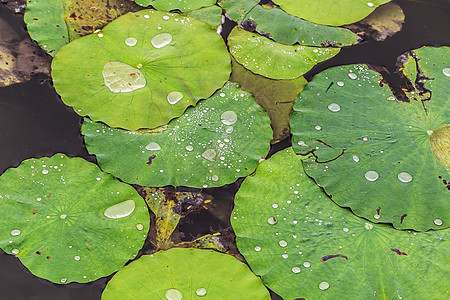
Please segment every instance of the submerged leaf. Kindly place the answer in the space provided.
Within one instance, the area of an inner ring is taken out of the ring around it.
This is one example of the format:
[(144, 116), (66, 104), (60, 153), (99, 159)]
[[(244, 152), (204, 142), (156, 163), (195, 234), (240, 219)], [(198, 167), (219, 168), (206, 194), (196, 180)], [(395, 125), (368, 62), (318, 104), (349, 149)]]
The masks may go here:
[(322, 48), (297, 45), (286, 45), (274, 42), (267, 38), (257, 34), (235, 27), (228, 37), (230, 52), (236, 60), (246, 68), (257, 74), (274, 79), (293, 79), (301, 76), (319, 62), (330, 58), (337, 54), (340, 50), (335, 48)]
[(102, 300), (115, 299), (167, 299), (173, 300), (202, 298), (209, 299), (220, 299), (224, 300), (247, 299), (250, 295), (253, 300), (270, 300), (269, 294), (259, 278), (252, 273), (246, 265), (229, 255), (219, 253), (209, 250), (185, 249), (176, 248), (165, 251), (161, 251), (151, 255), (143, 256), (122, 269), (109, 282), (102, 295)]
[(269, 142), (272, 134), (267, 116), (262, 108), (254, 102), (252, 95), (241, 90), (237, 84), (229, 83), (210, 98), (189, 109), (180, 117), (170, 122), (166, 131), (151, 133), (142, 133), (110, 128), (102, 124), (85, 119), (82, 129), (88, 151), (96, 155), (102, 169), (113, 174), (124, 181), (145, 186), (187, 186), (199, 188), (206, 187), (216, 187), (231, 183), (253, 172), (261, 158), (265, 157), (269, 149)]
[(112, 127), (118, 127), (134, 130), (141, 128), (153, 128), (166, 124), (172, 119), (181, 115), (188, 106), (195, 105), (198, 100), (208, 97), (225, 83), (230, 74), (230, 58), (223, 41), (219, 35), (203, 22), (191, 18), (169, 13), (150, 10), (144, 10), (137, 13), (129, 13), (112, 22), (99, 33), (87, 36), (74, 41), (60, 49), (52, 64), (52, 75), (55, 87), (65, 103), (74, 107), (76, 112), (82, 115), (89, 115), (92, 120), (105, 122)]
[(162, 10), (169, 11), (178, 9), (183, 12), (188, 11), (194, 10), (213, 5), (216, 3), (216, 0), (135, 0), (137, 4), (146, 7), (150, 5), (158, 10)]
[(449, 178), (448, 166), (442, 156), (436, 153), (435, 149), (448, 149), (448, 137), (449, 131), (445, 129), (450, 123), (450, 114), (448, 102), (448, 83), (450, 79), (444, 72), (448, 66), (445, 59), (450, 53), (450, 47), (434, 48), (429, 47), (418, 51), (420, 55), (419, 65), (423, 67), (423, 73), (415, 84), (418, 88), (407, 103), (395, 99), (388, 87), (379, 85), (381, 78), (378, 74), (361, 65), (348, 66), (329, 69), (319, 74), (308, 84), (295, 102), (291, 120), (294, 150), (298, 153), (311, 153), (305, 164), (306, 171), (332, 198), (339, 205), (349, 207), (357, 214), (375, 222), (393, 223), (396, 228), (423, 230), (445, 228), (449, 226), (450, 217), (449, 200)]
[(89, 282), (110, 274), (116, 271), (135, 256), (145, 241), (149, 227), (148, 209), (143, 200), (132, 187), (120, 182), (112, 176), (100, 171), (96, 165), (79, 158), (69, 158), (64, 155), (56, 155), (50, 158), (30, 159), (22, 162), (19, 167), (8, 169), (0, 178), (0, 204), (2, 211), (0, 222), (0, 246), (7, 253), (16, 255), (25, 266), (35, 275), (56, 283)]
[[(245, 179), (235, 197), (235, 205), (231, 221), (237, 237), (237, 246), (255, 273), (261, 276), (264, 284), (286, 299), (430, 299), (438, 299), (445, 295), (449, 285), (441, 278), (446, 278), (450, 275), (448, 230), (421, 232), (399, 231), (386, 224), (374, 224), (357, 217), (349, 210), (341, 208), (331, 201), (323, 191), (304, 173), (301, 159), (290, 148), (261, 163), (255, 173)], [(420, 284), (416, 283), (420, 277)]]

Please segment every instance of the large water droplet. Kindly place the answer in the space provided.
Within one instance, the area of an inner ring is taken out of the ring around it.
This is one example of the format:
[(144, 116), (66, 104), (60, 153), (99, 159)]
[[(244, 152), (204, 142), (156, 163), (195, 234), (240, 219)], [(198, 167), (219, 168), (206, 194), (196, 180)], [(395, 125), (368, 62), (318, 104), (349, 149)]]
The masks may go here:
[(143, 224), (137, 224), (136, 227), (139, 231), (143, 230), (144, 227)]
[(444, 75), (450, 77), (450, 68), (444, 68), (442, 72), (443, 72)]
[(214, 162), (216, 159), (216, 153), (214, 149), (209, 149), (205, 150), (202, 154), (202, 158), (203, 157), (209, 161), (210, 161)]
[(129, 37), (125, 39), (125, 44), (128, 46), (132, 47), (136, 45), (137, 43), (137, 39), (134, 37)]
[(121, 218), (128, 216), (134, 211), (135, 207), (135, 201), (133, 200), (127, 200), (120, 203), (111, 206), (104, 211), (104, 215), (108, 218), (114, 219)]
[(357, 79), (357, 74), (353, 73), (349, 73), (348, 76), (349, 78), (353, 80)]
[(207, 294), (207, 290), (205, 288), (201, 287), (202, 288), (198, 288), (196, 291), (196, 295), (202, 297), (206, 295)]
[(235, 124), (237, 120), (237, 116), (235, 112), (233, 111), (225, 111), (221, 116), (221, 120), (223, 124), (227, 125), (231, 125)]
[(267, 222), (269, 223), (267, 224), (273, 225), (277, 224), (278, 221), (277, 220), (275, 217), (271, 217), (269, 218), (268, 218)]
[(161, 148), (159, 144), (155, 142), (151, 142), (147, 145), (145, 146), (146, 150), (153, 151), (157, 151), (161, 150)]
[(301, 271), (300, 267), (294, 267), (291, 269), (293, 273), (297, 274), (301, 272)]
[(304, 262), (303, 265), (304, 267), (308, 268), (312, 265), (308, 262)]
[(288, 246), (287, 245), (287, 242), (285, 240), (281, 240), (280, 242), (279, 240), (279, 246), (284, 247)]
[(340, 111), (341, 107), (336, 103), (332, 103), (328, 105), (328, 109), (333, 112), (337, 112)]
[(104, 80), (105, 85), (109, 88), (110, 91), (114, 93), (129, 92), (142, 88), (146, 86), (146, 80), (144, 76), (141, 71), (129, 65), (122, 62), (114, 61), (112, 62), (107, 62), (104, 66), (102, 73)]
[(366, 172), (365, 174), (365, 178), (369, 181), (375, 181), (379, 178), (379, 174), (375, 171), (371, 171), (373, 170)]
[(13, 236), (17, 236), (21, 234), (21, 230), (17, 229), (13, 229), (11, 232), (12, 237)]
[(19, 252), (19, 249), (15, 249), (17, 248), (13, 249), (12, 248), (12, 252), (11, 250), (12, 254), (16, 255), (19, 254), (20, 250)]
[(152, 38), (151, 43), (155, 48), (161, 48), (171, 43), (172, 39), (172, 35), (168, 33), (162, 33), (158, 34)]
[(329, 283), (325, 281), (321, 282), (319, 284), (319, 289), (322, 290), (327, 290), (329, 287)]
[(441, 219), (435, 219), (434, 222), (435, 225), (440, 226), (444, 223), (443, 222)]
[(181, 300), (182, 298), (182, 293), (178, 290), (174, 288), (173, 288), (166, 291), (165, 296), (168, 300)]
[(409, 173), (405, 172), (402, 172), (398, 174), (398, 179), (402, 182), (407, 183), (412, 181), (412, 177)]
[(176, 104), (178, 102), (184, 97), (182, 93), (177, 91), (173, 91), (168, 94), (167, 97), (168, 102), (172, 105)]

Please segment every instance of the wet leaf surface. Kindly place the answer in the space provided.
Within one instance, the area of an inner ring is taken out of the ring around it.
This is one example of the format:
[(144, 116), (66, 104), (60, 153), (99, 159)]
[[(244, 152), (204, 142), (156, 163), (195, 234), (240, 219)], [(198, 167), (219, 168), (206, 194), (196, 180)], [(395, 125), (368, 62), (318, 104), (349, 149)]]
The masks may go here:
[(130, 259), (134, 258), (143, 244), (149, 229), (148, 209), (143, 200), (132, 187), (122, 183), (110, 175), (101, 172), (97, 166), (80, 158), (69, 158), (64, 155), (56, 155), (50, 158), (30, 159), (23, 162), (19, 167), (8, 169), (0, 178), (0, 204), (2, 208), (2, 216), (0, 220), (0, 245), (5, 252), (16, 255), (25, 266), (35, 275), (56, 283), (89, 282), (110, 274), (116, 271)]
[(222, 10), (219, 6), (215, 5), (210, 6), (202, 8), (185, 13), (188, 17), (192, 17), (202, 21), (208, 24), (214, 29), (216, 30), (218, 28), (222, 21)]
[[(356, 216), (349, 210), (338, 206), (304, 173), (301, 159), (290, 147), (261, 163), (254, 174), (246, 178), (236, 196), (234, 210), (232, 216), (232, 225), (236, 233), (238, 249), (243, 254), (253, 271), (262, 278), (264, 284), (286, 299), (385, 299), (440, 298), (446, 294), (447, 284), (441, 279), (449, 275), (449, 263), (447, 258), (449, 254), (448, 230), (422, 232), (400, 231), (387, 224), (374, 224)], [(419, 277), (421, 284), (416, 284)]]
[(216, 4), (216, 0), (136, 0), (136, 3), (142, 6), (146, 7), (150, 5), (156, 9), (159, 10), (169, 11), (174, 10), (179, 10), (183, 12), (194, 10), (209, 6)]
[(173, 300), (202, 298), (207, 299), (244, 299), (250, 295), (252, 299), (270, 299), (269, 293), (262, 283), (260, 279), (251, 272), (246, 265), (229, 255), (219, 253), (209, 250), (187, 249), (174, 249), (160, 251), (152, 255), (146, 255), (120, 270), (108, 284), (102, 296), (104, 300), (121, 298), (134, 299), (169, 299)]
[(66, 104), (73, 106), (76, 112), (84, 116), (88, 115), (92, 120), (106, 122), (109, 126), (135, 130), (141, 128), (153, 128), (166, 124), (172, 119), (181, 115), (188, 106), (194, 105), (198, 100), (209, 97), (214, 91), (222, 86), (230, 76), (230, 62), (229, 55), (221, 37), (203, 22), (175, 14), (150, 10), (144, 10), (137, 13), (129, 13), (114, 21), (104, 28), (101, 33), (95, 34), (78, 39), (60, 49), (52, 64), (52, 75), (56, 89)]
[[(448, 87), (449, 76), (444, 75), (444, 70), (448, 65), (445, 59), (449, 54), (449, 47), (418, 49), (421, 56), (419, 66), (423, 65), (427, 79), (421, 78), (425, 89), (433, 91), (432, 95), (416, 83), (417, 89), (405, 103), (396, 99), (387, 86), (380, 87), (381, 76), (361, 65), (357, 65), (333, 68), (319, 74), (308, 84), (295, 102), (291, 120), (294, 150), (298, 153), (311, 153), (305, 163), (305, 171), (319, 183), (338, 205), (351, 208), (354, 213), (372, 221), (393, 223), (396, 228), (422, 230), (448, 228), (450, 213), (448, 203), (449, 186), (445, 183), (450, 180), (445, 158), (435, 155), (434, 149), (439, 147), (441, 154), (446, 146), (448, 151), (448, 127), (449, 122)], [(412, 65), (415, 69), (415, 61), (411, 61)]]

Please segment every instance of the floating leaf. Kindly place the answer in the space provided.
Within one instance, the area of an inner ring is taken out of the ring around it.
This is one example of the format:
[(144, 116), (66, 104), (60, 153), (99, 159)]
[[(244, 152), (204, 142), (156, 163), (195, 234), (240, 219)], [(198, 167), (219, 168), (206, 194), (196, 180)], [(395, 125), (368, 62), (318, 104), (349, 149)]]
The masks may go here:
[(333, 48), (322, 48), (297, 45), (292, 46), (276, 43), (265, 37), (235, 27), (228, 38), (230, 52), (239, 63), (254, 73), (267, 77), (275, 79), (293, 79), (301, 76), (319, 62), (331, 58), (339, 52), (339, 49)]
[(79, 114), (88, 115), (95, 121), (102, 121), (113, 127), (118, 127), (134, 130), (141, 128), (154, 128), (167, 123), (172, 119), (181, 115), (187, 107), (193, 105), (199, 100), (208, 97), (225, 83), (230, 74), (230, 59), (223, 41), (219, 35), (203, 22), (179, 15), (149, 10), (144, 10), (137, 13), (126, 14), (108, 25), (100, 33), (80, 38), (60, 49), (53, 62), (52, 73), (55, 87), (65, 103), (74, 107)]
[(145, 186), (167, 186), (216, 187), (231, 183), (253, 172), (261, 158), (265, 157), (269, 149), (269, 143), (272, 133), (269, 126), (269, 120), (262, 108), (254, 102), (252, 95), (241, 90), (237, 84), (230, 83), (207, 100), (199, 103), (197, 107), (188, 109), (185, 114), (169, 123), (168, 128), (158, 133), (134, 132), (110, 128), (104, 125), (85, 119), (82, 129), (89, 153), (96, 154), (100, 165), (104, 171), (110, 172), (124, 181)]
[(85, 0), (81, 1), (73, 0), (28, 0), (24, 19), (31, 37), (39, 43), (49, 54), (53, 56), (59, 48), (71, 41), (91, 33), (96, 29), (100, 29), (113, 20), (134, 8), (132, 2), (121, 0)]
[(293, 103), (307, 82), (303, 77), (289, 80), (273, 80), (253, 73), (232, 59), (232, 72), (231, 81), (238, 83), (242, 89), (247, 91), (254, 95), (256, 102), (266, 110), (268, 115), (271, 120), (271, 124), (273, 131), (273, 135), (272, 144), (290, 136), (289, 123), (289, 117), (292, 111)]
[(390, 225), (369, 223), (333, 203), (313, 181), (304, 173), (301, 159), (290, 148), (276, 154), (258, 166), (256, 173), (246, 178), (236, 196), (234, 210), (232, 214), (232, 225), (236, 233), (238, 249), (244, 256), (255, 274), (260, 275), (265, 285), (286, 299), (302, 298), (310, 299), (438, 299), (447, 294), (448, 284), (441, 278), (446, 278), (450, 275), (448, 230), (424, 232), (420, 233), (395, 230)]
[(213, 6), (206, 7), (196, 10), (191, 11), (186, 14), (187, 16), (196, 18), (197, 19), (203, 21), (208, 24), (214, 29), (218, 28), (222, 21), (222, 10), (219, 6), (215, 5), (211, 5)]
[(0, 178), (0, 204), (2, 211), (0, 222), (0, 246), (7, 253), (16, 255), (25, 266), (35, 275), (57, 283), (88, 282), (113, 273), (135, 256), (143, 244), (149, 228), (149, 219), (148, 210), (143, 200), (131, 186), (122, 183), (110, 175), (101, 172), (97, 166), (80, 158), (69, 158), (64, 155), (56, 155), (50, 158), (30, 159), (22, 162), (19, 167), (8, 169)]
[(153, 255), (146, 255), (120, 270), (109, 282), (102, 295), (103, 300), (123, 298), (132, 299), (192, 299), (204, 297), (206, 299), (247, 299), (251, 294), (251, 299), (270, 299), (269, 294), (259, 278), (250, 271), (247, 266), (231, 256), (208, 250), (186, 249), (175, 248), (167, 251), (160, 251)]
[(256, 27), (256, 31), (261, 34), (267, 36), (280, 43), (289, 44), (294, 44), (298, 43), (302, 45), (313, 46), (318, 46), (331, 43), (340, 46), (355, 44), (357, 42), (356, 35), (347, 29), (316, 24), (290, 15), (278, 8), (260, 5), (253, 0), (221, 0), (219, 3), (226, 12), (229, 17), (239, 24), (248, 20), (253, 21), (252, 25)]
[(136, 0), (136, 3), (142, 6), (146, 7), (150, 5), (158, 10), (162, 10), (169, 11), (178, 9), (183, 12), (188, 11), (199, 9), (203, 7), (214, 5), (216, 2), (216, 0)]
[[(319, 74), (308, 84), (295, 102), (291, 120), (294, 148), (297, 153), (311, 153), (305, 164), (306, 172), (316, 180), (338, 205), (350, 208), (358, 215), (373, 221), (393, 223), (395, 227), (421, 230), (445, 228), (449, 226), (449, 166), (442, 157), (433, 153), (435, 144), (443, 154), (446, 148), (448, 154), (449, 126), (448, 83), (450, 79), (443, 71), (447, 67), (445, 59), (450, 54), (448, 46), (437, 49), (427, 49), (422, 52), (431, 54), (418, 61), (424, 66), (425, 76), (431, 78), (429, 85), (433, 92), (431, 100), (420, 99), (403, 102), (396, 100), (387, 86), (380, 87), (381, 76), (361, 65), (349, 66), (329, 69)], [(422, 92), (418, 91), (413, 96), (417, 96)]]
[(320, 24), (336, 26), (353, 23), (362, 19), (371, 13), (379, 5), (389, 2), (389, 0), (336, 0), (332, 1), (326, 0), (304, 0), (300, 1), (294, 0), (274, 0), (283, 10), (292, 15)]

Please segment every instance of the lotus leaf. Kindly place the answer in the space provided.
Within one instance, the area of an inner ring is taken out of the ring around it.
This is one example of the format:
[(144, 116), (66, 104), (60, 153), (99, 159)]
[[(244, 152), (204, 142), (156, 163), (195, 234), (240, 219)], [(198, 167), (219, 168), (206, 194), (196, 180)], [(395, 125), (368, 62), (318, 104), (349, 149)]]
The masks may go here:
[(100, 29), (113, 20), (132, 9), (132, 2), (121, 0), (85, 0), (81, 1), (75, 0), (27, 0), (27, 5), (24, 19), (31, 37), (38, 42), (41, 47), (53, 57), (60, 47), (73, 40), (91, 33), (96, 29)]
[[(319, 74), (305, 88), (296, 101), (290, 122), (293, 135), (294, 150), (298, 153), (311, 154), (305, 161), (305, 170), (332, 198), (339, 206), (350, 207), (355, 214), (376, 222), (393, 223), (396, 228), (423, 230), (445, 228), (449, 226), (449, 186), (450, 179), (448, 170), (450, 163), (448, 152), (449, 146), (450, 109), (448, 103), (448, 86), (449, 76), (445, 75), (448, 65), (444, 58), (450, 55), (448, 47), (418, 50), (420, 58), (419, 63), (424, 73), (420, 75), (429, 78), (425, 84), (433, 93), (430, 99), (422, 98), (401, 102), (394, 97), (387, 86), (380, 87), (381, 76), (361, 65), (357, 65), (333, 68)], [(430, 95), (424, 91), (417, 90), (414, 97), (422, 93)]]
[(204, 7), (214, 5), (216, 2), (216, 0), (135, 0), (137, 4), (141, 5), (146, 7), (150, 5), (158, 10), (162, 10), (169, 11), (177, 9), (183, 12), (188, 11), (195, 10)]
[(149, 229), (149, 213), (144, 201), (131, 186), (120, 182), (110, 175), (102, 172), (96, 165), (79, 158), (70, 158), (59, 154), (50, 158), (28, 159), (21, 163), (19, 167), (8, 169), (0, 178), (0, 205), (2, 209), (2, 215), (0, 219), (0, 247), (7, 253), (16, 255), (25, 266), (35, 275), (56, 283), (87, 282), (109, 275), (119, 269), (129, 260), (135, 257), (145, 240)]
[(247, 20), (255, 21), (256, 31), (273, 39), (274, 41), (285, 44), (298, 44), (309, 46), (320, 46), (324, 44), (332, 43), (338, 46), (345, 46), (357, 43), (356, 35), (347, 29), (329, 26), (315, 24), (310, 22), (290, 15), (277, 7), (271, 7), (257, 4), (254, 0), (221, 0), (219, 3), (226, 12), (228, 16), (239, 24)]
[(245, 299), (250, 296), (253, 300), (263, 299), (270, 300), (269, 294), (259, 278), (250, 271), (247, 266), (231, 256), (210, 250), (187, 249), (175, 248), (170, 250), (157, 252), (156, 254), (143, 256), (122, 269), (109, 282), (102, 295), (103, 300), (124, 298), (131, 299), (168, 299), (173, 300), (202, 298), (207, 299)]
[(377, 7), (382, 4), (389, 2), (389, 0), (330, 0), (304, 0), (300, 1), (294, 0), (275, 0), (276, 3), (285, 11), (290, 14), (307, 20), (315, 23), (327, 25), (338, 26), (355, 22), (360, 20), (369, 15)]
[(323, 191), (304, 173), (301, 158), (290, 148), (276, 154), (259, 165), (255, 173), (245, 179), (236, 195), (234, 209), (231, 222), (237, 237), (237, 246), (256, 275), (260, 275), (265, 285), (287, 300), (296, 298), (317, 299), (436, 299), (446, 298), (448, 285), (444, 279), (450, 276), (450, 266), (448, 258), (450, 254), (448, 230), (423, 232), (399, 231), (386, 224), (374, 224), (357, 217), (349, 210), (341, 208), (331, 201)]
[(186, 13), (187, 16), (195, 18), (204, 22), (208, 24), (215, 30), (218, 28), (222, 21), (222, 10), (219, 6), (215, 5), (212, 5), (212, 6), (201, 8), (197, 10), (189, 11), (191, 12)]
[(208, 97), (225, 83), (230, 74), (230, 58), (224, 43), (220, 36), (205, 23), (191, 18), (159, 11), (145, 10), (136, 13), (129, 13), (112, 22), (99, 33), (84, 37), (74, 41), (60, 49), (52, 64), (52, 75), (55, 87), (65, 103), (74, 107), (80, 115), (89, 115), (91, 119), (103, 121), (112, 127), (119, 127), (131, 130), (142, 128), (154, 128), (167, 123), (172, 119), (182, 114), (188, 106), (194, 105), (198, 100)]
[(199, 103), (197, 107), (188, 109), (185, 114), (169, 123), (168, 127), (160, 132), (134, 132), (110, 128), (102, 124), (85, 119), (82, 129), (88, 151), (96, 155), (101, 168), (128, 183), (134, 183), (144, 186), (186, 186), (198, 188), (207, 187), (216, 187), (231, 183), (237, 179), (252, 173), (261, 158), (265, 157), (269, 149), (269, 143), (272, 133), (269, 124), (269, 119), (262, 108), (254, 102), (252, 95), (243, 91), (235, 83), (228, 83), (225, 87), (217, 92), (209, 99)]
[(341, 50), (336, 48), (323, 48), (298, 45), (286, 45), (274, 42), (271, 40), (258, 34), (249, 32), (235, 26), (228, 38), (230, 52), (237, 61), (252, 72), (273, 79), (293, 79), (301, 76), (319, 62), (331, 58)]

